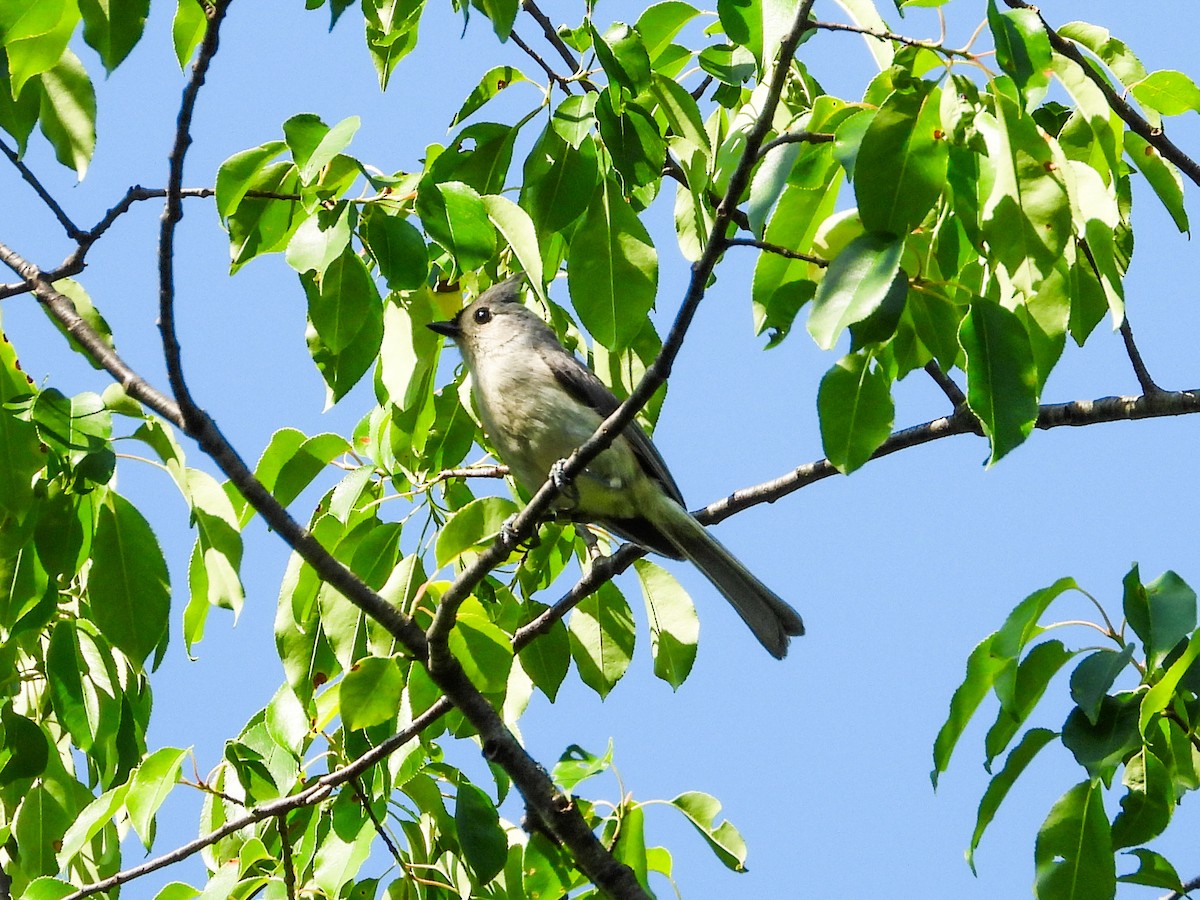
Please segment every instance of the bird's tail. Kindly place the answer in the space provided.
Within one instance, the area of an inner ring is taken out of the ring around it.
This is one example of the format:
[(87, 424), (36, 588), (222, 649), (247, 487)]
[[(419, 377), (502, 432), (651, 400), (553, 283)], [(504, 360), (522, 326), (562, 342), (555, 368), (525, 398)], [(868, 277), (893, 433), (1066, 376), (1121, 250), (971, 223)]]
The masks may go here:
[(727, 599), (763, 645), (776, 658), (782, 659), (786, 654), (790, 637), (803, 635), (805, 631), (801, 617), (796, 611), (749, 571), (693, 517), (686, 510), (661, 493), (655, 522), (675, 547), (698, 568)]

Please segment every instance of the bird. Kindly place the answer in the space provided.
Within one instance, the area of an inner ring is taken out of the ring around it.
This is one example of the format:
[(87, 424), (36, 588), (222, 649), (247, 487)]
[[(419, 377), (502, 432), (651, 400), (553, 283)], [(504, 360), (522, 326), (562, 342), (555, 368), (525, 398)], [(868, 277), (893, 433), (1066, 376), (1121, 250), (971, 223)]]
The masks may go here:
[[(430, 329), (455, 341), (471, 377), (471, 393), (485, 432), (516, 482), (535, 493), (563, 460), (588, 439), (621, 403), (597, 375), (562, 345), (550, 327), (521, 300), (525, 277), (517, 274), (488, 288), (450, 320), (427, 323)], [(629, 423), (608, 448), (594, 458), (558, 498), (558, 511), (572, 520), (595, 524), (654, 553), (692, 562), (725, 597), (771, 655), (782, 660), (792, 637), (806, 633), (800, 615), (745, 567), (688, 512), (679, 488), (651, 438), (635, 423)]]

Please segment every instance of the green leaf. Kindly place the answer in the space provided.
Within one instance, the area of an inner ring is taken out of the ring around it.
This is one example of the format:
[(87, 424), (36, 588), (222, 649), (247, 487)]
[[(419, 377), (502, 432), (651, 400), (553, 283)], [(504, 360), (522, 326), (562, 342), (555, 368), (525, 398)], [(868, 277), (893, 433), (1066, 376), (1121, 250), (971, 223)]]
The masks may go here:
[(703, 70), (724, 84), (737, 87), (753, 76), (756, 70), (756, 62), (752, 53), (742, 46), (728, 45), (706, 47), (698, 56), (698, 62)]
[(854, 188), (860, 216), (867, 231), (903, 236), (918, 226), (930, 211), (945, 187), (948, 162), (947, 141), (943, 139), (940, 112), (941, 92), (935, 85), (919, 90), (906, 89), (894, 91), (875, 114), (862, 138), (855, 165)]
[(1128, 86), (1147, 78), (1147, 71), (1139, 59), (1124, 42), (1115, 37), (1105, 28), (1087, 22), (1075, 21), (1060, 26), (1057, 30), (1060, 35), (1085, 47), (1097, 56), (1112, 72), (1123, 85)]
[(568, 626), (571, 651), (582, 680), (602, 698), (606, 696), (625, 673), (632, 657), (636, 633), (630, 607), (620, 590), (608, 581), (596, 592), (587, 597), (572, 611)]
[(1123, 138), (1125, 151), (1136, 168), (1140, 171), (1171, 216), (1180, 233), (1187, 233), (1190, 227), (1184, 203), (1182, 175), (1174, 164), (1161, 156), (1158, 150), (1142, 137), (1131, 131), (1125, 131)]
[(1070, 680), (1070, 695), (1093, 726), (1097, 724), (1101, 704), (1117, 677), (1131, 662), (1135, 645), (1131, 642), (1126, 644), (1121, 652), (1101, 648), (1085, 658), (1072, 673)]
[(78, 887), (48, 876), (42, 876), (33, 880), (21, 895), (21, 900), (62, 900), (78, 891)]
[(634, 26), (642, 40), (652, 65), (667, 49), (675, 37), (686, 24), (699, 15), (699, 11), (691, 5), (681, 0), (663, 0), (648, 7), (642, 12)]
[(830, 462), (844, 475), (864, 465), (892, 432), (895, 410), (891, 395), (889, 378), (880, 365), (872, 366), (872, 354), (855, 353), (842, 358), (822, 377), (817, 400), (823, 447)]
[(8, 58), (12, 84), (12, 97), (20, 96), (27, 81), (50, 70), (69, 52), (66, 48), (80, 19), (79, 9), (73, 0), (40, 0), (36, 3), (5, 3), (3, 45)]
[[(383, 337), (383, 312), (377, 294), (365, 306), (364, 316), (359, 322), (360, 326), (346, 345), (339, 350), (334, 350), (325, 344), (315, 326), (310, 322), (306, 334), (310, 354), (327, 387), (326, 408), (332, 406), (354, 387), (378, 358)], [(321, 313), (327, 314), (326, 325), (332, 320), (338, 322), (338, 334), (343, 333), (341, 329), (350, 330), (355, 326), (337, 311), (325, 305)], [(325, 302), (319, 297), (313, 297), (321, 292), (311, 281), (302, 276), (311, 309), (314, 303), (321, 305)], [(364, 283), (356, 276), (350, 276), (359, 281), (359, 287), (375, 292), (374, 283), (368, 278)]]
[(1171, 70), (1164, 70), (1151, 73), (1130, 87), (1139, 103), (1164, 115), (1173, 116), (1189, 111), (1200, 112), (1200, 88), (1184, 73)]
[(428, 251), (420, 231), (405, 218), (387, 213), (382, 206), (372, 204), (366, 209), (363, 238), (390, 290), (397, 291), (414, 291), (425, 284), (429, 273)]
[(450, 128), (459, 124), (506, 88), (516, 83), (528, 80), (520, 70), (510, 66), (497, 66), (485, 73), (478, 84), (469, 95), (451, 121)]
[[(1025, 645), (1043, 631), (1037, 623), (1052, 601), (1067, 590), (1078, 588), (1073, 578), (1062, 578), (1050, 586), (1036, 591), (1021, 601), (1009, 615), (1002, 627), (977, 645), (968, 658), (965, 678), (953, 694), (948, 718), (939, 731), (934, 744), (934, 767), (930, 776), (936, 790), (939, 773), (945, 771), (954, 747), (980, 703), (1006, 672), (1014, 682), (1016, 663)], [(1015, 685), (1002, 689), (997, 687), (997, 695), (1013, 696)]]
[(318, 280), (319, 290), (308, 292), (308, 315), (322, 346), (335, 353), (345, 350), (363, 329), (366, 321), (382, 319), (381, 302), (373, 280), (361, 258), (350, 247), (346, 247), (339, 257), (329, 264), (324, 273)]
[(344, 202), (335, 205), (333, 209), (319, 208), (316, 213), (303, 220), (295, 230), (288, 242), (285, 257), (288, 264), (299, 273), (314, 271), (319, 276), (324, 275), (329, 266), (349, 249), (352, 224), (357, 215), (350, 205)]
[(359, 659), (343, 678), (339, 690), (340, 711), (346, 728), (356, 730), (392, 721), (397, 717), (404, 684), (404, 676), (395, 659), (370, 656)]
[(495, 232), (488, 218), (486, 209), (478, 193), (467, 184), (452, 181), (439, 184), (424, 178), (420, 184), (416, 204), (417, 212), (428, 235), (454, 256), (460, 271), (469, 271), (482, 267), (493, 255), (495, 247)]
[(111, 73), (128, 55), (141, 38), (149, 10), (149, 0), (79, 0), (79, 8), (84, 20), (84, 40), (101, 56), (106, 72)]
[(1034, 894), (1039, 898), (1070, 898), (1074, 900), (1110, 900), (1115, 894), (1115, 866), (1110, 828), (1103, 807), (1103, 791), (1097, 781), (1085, 781), (1073, 787), (1055, 803), (1039, 831), (1035, 846), (1036, 877)]
[(648, 892), (648, 874), (647, 851), (645, 840), (644, 812), (641, 805), (634, 803), (624, 803), (619, 814), (619, 821), (617, 827), (617, 839), (613, 849), (613, 855), (620, 862), (632, 869), (640, 885)]
[(617, 351), (627, 348), (644, 326), (655, 299), (658, 277), (658, 260), (651, 238), (639, 219), (611, 183), (605, 182), (597, 192), (573, 239), (568, 266), (568, 285), (572, 301), (581, 321), (595, 340), (610, 350)]
[(16, 139), (18, 155), (24, 156), (27, 148), (28, 140), (38, 119), (42, 97), (40, 81), (36, 80), (29, 82), (19, 96), (14, 99), (7, 55), (0, 47), (0, 126)]
[(1052, 53), (1049, 38), (1037, 11), (1029, 8), (1011, 9), (1000, 12), (993, 0), (989, 0), (987, 13), (988, 23), (994, 37), (997, 63), (1012, 78), (1025, 100), (1027, 108), (1037, 105), (1044, 96), (1049, 83)]
[(691, 791), (679, 795), (671, 800), (671, 804), (681, 811), (705, 839), (719, 860), (728, 868), (734, 871), (744, 871), (747, 848), (741, 835), (727, 819), (715, 825), (716, 818), (722, 806), (715, 797), (701, 792)]
[[(227, 224), (230, 237), (231, 274), (257, 256), (283, 249), (294, 232), (307, 216), (296, 201), (280, 199), (276, 196), (244, 197), (238, 202), (236, 210), (230, 214)], [(274, 195), (293, 195), (299, 190), (299, 176), (293, 163), (281, 161), (264, 167), (247, 185), (247, 189)]]
[(1152, 718), (1171, 704), (1180, 681), (1200, 654), (1200, 629), (1193, 633), (1182, 654), (1175, 660), (1157, 683), (1147, 692), (1142, 700), (1138, 725), (1139, 731), (1145, 733)]
[(283, 125), (285, 139), (298, 169), (302, 183), (309, 184), (316, 180), (322, 169), (347, 147), (362, 122), (355, 116), (347, 117), (334, 126), (328, 126), (315, 114), (299, 114), (287, 120)]
[(92, 566), (88, 580), (89, 596), (93, 619), (110, 642), (125, 653), (134, 663), (140, 665), (163, 638), (167, 629), (170, 601), (170, 584), (166, 564), (154, 534), (146, 520), (128, 500), (116, 493), (109, 493), (100, 510), (93, 546)]
[(1095, 726), (1078, 707), (1071, 711), (1062, 727), (1062, 742), (1073, 754), (1077, 762), (1087, 770), (1090, 776), (1109, 782), (1116, 768), (1142, 742), (1138, 719), (1140, 694), (1131, 692), (1103, 698)]
[(611, 737), (606, 752), (603, 756), (597, 757), (578, 745), (573, 744), (568, 747), (553, 768), (552, 779), (569, 793), (584, 780), (609, 769), (612, 764), (613, 748)]
[(531, 151), (525, 162), (521, 205), (528, 210), (541, 233), (560, 231), (583, 214), (596, 194), (599, 172), (595, 143), (590, 139), (585, 139), (576, 147), (564, 140), (552, 127), (548, 126)]
[(485, 693), (500, 693), (506, 688), (513, 659), (513, 651), (510, 637), (491, 620), (483, 606), (475, 598), (468, 598), (460, 608), (449, 641), (450, 648), (475, 686)]
[(968, 383), (967, 398), (970, 409), (978, 418), (991, 444), (990, 466), (1025, 440), (1031, 432), (1038, 414), (1037, 371), (1027, 333), (1016, 315), (993, 301), (978, 298), (972, 302), (959, 330), (959, 341), (965, 354)]
[(537, 231), (530, 216), (518, 204), (501, 195), (485, 195), (481, 197), (489, 218), (511, 248), (523, 268), (534, 291), (544, 299), (544, 277), (541, 251), (539, 245)]
[(680, 583), (669, 572), (650, 561), (639, 558), (634, 564), (646, 605), (651, 637), (651, 644), (655, 675), (677, 689), (689, 675), (695, 659), (699, 634), (699, 620), (692, 600)]
[(889, 235), (867, 233), (853, 239), (831, 263), (818, 287), (808, 321), (808, 331), (818, 346), (825, 350), (832, 349), (845, 328), (866, 318), (883, 304), (901, 270), (900, 261), (903, 249), (903, 240)]
[(601, 137), (612, 158), (614, 167), (621, 176), (626, 194), (631, 193), (635, 187), (652, 184), (660, 179), (666, 152), (666, 146), (660, 133), (658, 125), (648, 111), (633, 101), (616, 104), (610, 88), (601, 92), (595, 108)]
[(57, 859), (61, 868), (66, 868), (68, 863), (105, 827), (113, 826), (116, 815), (123, 805), (131, 784), (127, 781), (118, 787), (108, 790), (87, 805), (80, 813), (64, 835), (61, 849), (58, 850)]
[(46, 465), (46, 456), (42, 451), (36, 428), (33, 424), (18, 418), (6, 409), (0, 407), (0, 509), (5, 510), (19, 522), (23, 520), (33, 504), (32, 477)]
[(1128, 790), (1121, 800), (1121, 811), (1113, 822), (1112, 831), (1113, 847), (1119, 849), (1149, 842), (1165, 830), (1172, 816), (1176, 800), (1171, 777), (1162, 762), (1145, 747), (1127, 762), (1122, 780)]
[(97, 690), (93, 679), (84, 676), (89, 670), (89, 662), (80, 645), (80, 637), (74, 622), (60, 621), (54, 627), (46, 653), (46, 668), (51, 702), (58, 722), (68, 730), (75, 745), (86, 753), (91, 749), (103, 716), (119, 715), (119, 709), (106, 702), (107, 694)]
[[(536, 687), (540, 690), (553, 702), (570, 666), (570, 643), (565, 625), (559, 619), (551, 625), (548, 631), (539, 635), (519, 652), (518, 660), (522, 668)], [(528, 620), (534, 618), (549, 607), (531, 600), (526, 602), (528, 609)]]
[(228, 218), (240, 205), (247, 191), (254, 185), (270, 163), (286, 149), (284, 141), (272, 141), (257, 147), (248, 149), (235, 154), (224, 161), (218, 169), (215, 185), (216, 210), (223, 220)]
[(484, 542), (489, 542), (496, 536), (507, 519), (517, 512), (518, 507), (509, 498), (495, 497), (485, 497), (470, 502), (452, 514), (438, 534), (436, 545), (436, 556), (439, 567), (446, 565), (466, 552)]
[(1126, 852), (1140, 860), (1137, 872), (1118, 877), (1117, 881), (1161, 888), (1183, 894), (1184, 887), (1178, 873), (1168, 860), (1150, 849), (1140, 848)]
[(977, 812), (976, 821), (969, 848), (966, 852), (966, 859), (972, 870), (976, 874), (974, 855), (986, 829), (993, 819), (1012, 786), (1041, 749), (1059, 735), (1041, 727), (1028, 730), (1009, 754), (1001, 771), (992, 777), (981, 799)]
[(131, 823), (148, 851), (152, 844), (155, 830), (154, 818), (158, 810), (179, 779), (182, 763), (188, 753), (186, 749), (162, 748), (152, 753), (138, 767), (130, 780), (126, 803)]
[(1013, 97), (1003, 89), (1009, 80), (1003, 78), (994, 83), (995, 118), (985, 113), (978, 114), (974, 120), (987, 145), (987, 158), (993, 173), (991, 191), (984, 200), (980, 212), (983, 235), (991, 251), (991, 258), (1005, 268), (1018, 288), (1028, 295), (1035, 292), (1035, 285), (1059, 264), (1073, 231), (1071, 205), (1063, 171), (1064, 160), (1060, 148), (1039, 129), (1032, 118), (1024, 114)]
[(34, 778), (44, 773), (49, 760), (50, 743), (42, 729), (32, 720), (13, 711), (11, 705), (6, 705), (0, 711), (0, 726), (3, 736), (3, 742), (0, 746), (0, 786), (7, 785), (15, 781)]
[(650, 58), (638, 32), (623, 23), (615, 23), (602, 35), (592, 27), (593, 45), (597, 58), (611, 81), (621, 85), (632, 96), (636, 96), (648, 88), (650, 76)]
[(1143, 643), (1147, 664), (1151, 669), (1160, 667), (1170, 652), (1197, 627), (1197, 595), (1174, 571), (1168, 571), (1151, 583), (1143, 587), (1139, 581), (1138, 567), (1135, 565), (1124, 579), (1124, 613), (1130, 625)]
[(201, 5), (193, 0), (178, 0), (172, 27), (172, 39), (177, 61), (181, 69), (185, 69), (196, 49), (202, 41), (207, 29), (207, 19)]
[(1001, 706), (995, 722), (985, 737), (985, 767), (990, 768), (991, 763), (1008, 745), (1017, 732), (1025, 723), (1043, 694), (1050, 680), (1066, 662), (1073, 658), (1075, 652), (1066, 649), (1060, 641), (1051, 640), (1035, 645), (1016, 668), (1011, 691), (997, 692), (1001, 700)]
[(41, 74), (42, 96), (39, 122), (43, 133), (54, 148), (57, 160), (66, 167), (75, 169), (79, 180), (84, 177), (95, 148), (96, 97), (93, 85), (81, 62), (70, 50), (65, 50), (57, 65)]
[(490, 881), (503, 869), (508, 850), (507, 836), (499, 821), (499, 815), (492, 801), (481, 789), (470, 783), (464, 782), (458, 786), (455, 808), (455, 823), (464, 858), (475, 874), (475, 883), (482, 885)]

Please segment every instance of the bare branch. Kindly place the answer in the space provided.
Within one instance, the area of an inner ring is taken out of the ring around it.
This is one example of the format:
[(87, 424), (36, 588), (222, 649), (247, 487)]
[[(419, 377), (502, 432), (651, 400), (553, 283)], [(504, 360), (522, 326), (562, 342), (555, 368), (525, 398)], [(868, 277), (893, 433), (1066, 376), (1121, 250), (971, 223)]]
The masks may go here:
[(8, 146), (6, 142), (0, 139), (0, 150), (11, 162), (21, 175), (24, 180), (32, 187), (39, 197), (55, 216), (71, 240), (79, 240), (82, 234), (67, 214), (13, 149)]
[(182, 415), (176, 403), (151, 386), (126, 364), (78, 314), (72, 300), (53, 288), (45, 276), (32, 264), (4, 245), (0, 243), (0, 260), (16, 272), (71, 336), (124, 387), (127, 393), (179, 427), (183, 425)]
[(284, 873), (284, 881), (287, 900), (297, 900), (296, 893), (296, 875), (294, 865), (292, 842), (288, 830), (286, 812), (279, 814), (276, 818), (276, 826), (281, 840), (281, 851)]
[(750, 238), (727, 238), (724, 243), (728, 246), (745, 246), (754, 247), (770, 253), (788, 258), (807, 262), (823, 268), (829, 266), (829, 261), (817, 256), (798, 252), (777, 244)]
[[(570, 68), (573, 74), (581, 71), (580, 62), (558, 34), (550, 20), (540, 9), (534, 0), (523, 0), (522, 6), (540, 26), (546, 39)], [(585, 87), (591, 90), (596, 88), (585, 83)]]
[(1135, 342), (1127, 314), (1123, 318), (1119, 329), (1129, 358), (1140, 386), (1145, 394), (1149, 395), (1160, 392), (1162, 390), (1151, 377)]
[(318, 779), (300, 792), (250, 809), (244, 815), (229, 820), (219, 828), (161, 856), (79, 889), (63, 900), (78, 900), (113, 888), (186, 859), (227, 836), (267, 818), (281, 816), (292, 810), (315, 805), (328, 797), (335, 788), (348, 782), (416, 737), (423, 730), (451, 709), (451, 703), (442, 697), (403, 730), (365, 753), (353, 762)]
[(828, 143), (835, 140), (835, 135), (827, 133), (804, 131), (781, 134), (763, 145), (758, 154), (759, 159), (764, 158), (772, 150), (779, 146), (794, 143)]
[(967, 402), (966, 396), (954, 380), (942, 370), (935, 360), (930, 360), (924, 368), (946, 395), (956, 410), (965, 406)]
[(505, 465), (480, 465), (446, 469), (440, 471), (430, 479), (418, 486), (424, 488), (431, 487), (439, 482), (453, 478), (503, 478), (509, 474), (509, 468)]
[(404, 868), (405, 862), (393, 840), (390, 833), (386, 829), (372, 807), (370, 801), (356, 777), (348, 783), (371, 820), (377, 834), (382, 840), (399, 867)]
[(510, 39), (539, 65), (547, 76), (567, 93), (572, 93), (571, 82), (556, 72), (537, 52), (521, 39), (514, 29), (509, 35)]
[(1100, 89), (1111, 109), (1125, 122), (1129, 129), (1140, 136), (1158, 150), (1160, 154), (1184, 171), (1195, 184), (1200, 185), (1200, 163), (1188, 156), (1159, 129), (1152, 127), (1113, 87), (1110, 82), (1091, 65), (1075, 43), (1064, 38), (1048, 24), (1037, 7), (1021, 0), (1005, 0), (1006, 5), (1014, 9), (1031, 9), (1037, 14), (1054, 50), (1079, 65), (1084, 75)]
[(967, 59), (974, 59), (976, 55), (965, 49), (958, 50), (944, 47), (940, 42), (915, 39), (889, 31), (882, 31), (859, 26), (840, 23), (811, 20), (808, 26), (821, 30), (855, 33), (885, 41), (892, 41), (916, 48), (929, 50), (947, 57), (957, 57)]

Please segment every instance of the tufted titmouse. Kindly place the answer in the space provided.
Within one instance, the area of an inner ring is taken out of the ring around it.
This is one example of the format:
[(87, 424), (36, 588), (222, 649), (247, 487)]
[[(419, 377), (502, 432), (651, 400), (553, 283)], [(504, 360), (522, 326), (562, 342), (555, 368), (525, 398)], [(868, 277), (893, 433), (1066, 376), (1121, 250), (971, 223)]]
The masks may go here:
[[(620, 403), (596, 375), (561, 345), (551, 329), (519, 300), (523, 278), (518, 275), (490, 288), (451, 320), (429, 324), (430, 329), (455, 340), (471, 373), (473, 396), (485, 430), (517, 481), (532, 492), (543, 484), (557, 461), (567, 458)], [(656, 448), (637, 424), (630, 424), (611, 446), (590, 463), (560, 499), (560, 506), (570, 518), (594, 523), (666, 557), (691, 560), (734, 607), (767, 650), (777, 658), (785, 657), (790, 636), (805, 633), (800, 615), (746, 569), (687, 512), (680, 491)]]

